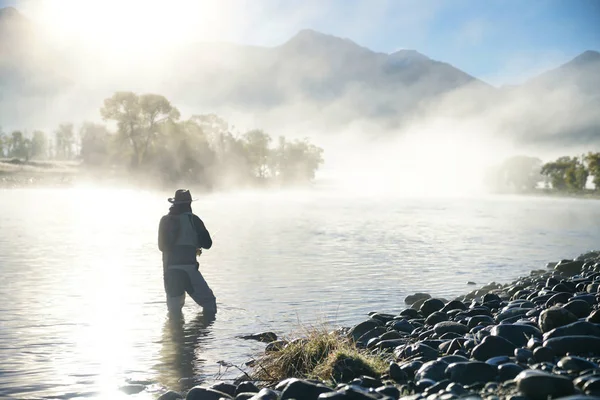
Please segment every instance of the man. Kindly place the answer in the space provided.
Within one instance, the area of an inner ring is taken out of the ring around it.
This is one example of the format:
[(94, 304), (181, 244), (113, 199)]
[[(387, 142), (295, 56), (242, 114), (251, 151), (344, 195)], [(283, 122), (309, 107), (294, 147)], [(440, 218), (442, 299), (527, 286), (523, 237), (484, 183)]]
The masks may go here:
[(158, 243), (159, 250), (163, 253), (163, 276), (168, 308), (170, 312), (179, 312), (185, 303), (185, 293), (187, 292), (193, 300), (203, 308), (204, 314), (216, 314), (217, 310), (215, 296), (199, 271), (199, 266), (196, 257), (201, 254), (201, 248), (210, 249), (212, 245), (212, 239), (202, 220), (192, 212), (191, 207), (192, 198), (189, 190), (180, 189), (175, 192), (175, 197), (167, 199), (172, 204), (167, 215), (162, 217), (159, 224)]

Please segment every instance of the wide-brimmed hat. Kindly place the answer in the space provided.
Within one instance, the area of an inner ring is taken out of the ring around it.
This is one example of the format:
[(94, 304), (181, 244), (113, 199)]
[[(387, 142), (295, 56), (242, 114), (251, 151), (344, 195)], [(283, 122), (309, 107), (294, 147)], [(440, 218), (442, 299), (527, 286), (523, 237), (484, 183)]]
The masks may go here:
[(190, 191), (185, 189), (179, 189), (175, 191), (175, 196), (171, 198), (168, 198), (168, 201), (173, 204), (176, 204), (189, 203), (198, 199), (192, 199), (192, 197)]

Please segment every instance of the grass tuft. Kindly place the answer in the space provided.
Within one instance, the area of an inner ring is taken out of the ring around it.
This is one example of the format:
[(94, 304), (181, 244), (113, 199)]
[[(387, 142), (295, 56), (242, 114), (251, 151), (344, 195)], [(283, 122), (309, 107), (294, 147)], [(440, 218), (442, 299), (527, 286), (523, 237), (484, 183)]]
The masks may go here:
[(255, 380), (270, 383), (276, 383), (287, 378), (315, 379), (337, 383), (342, 382), (347, 382), (362, 375), (378, 377), (388, 370), (389, 361), (383, 355), (373, 354), (365, 350), (357, 349), (351, 340), (337, 332), (330, 332), (324, 327), (304, 327), (304, 333), (300, 339), (291, 340), (281, 351), (267, 352), (256, 360), (251, 376)]

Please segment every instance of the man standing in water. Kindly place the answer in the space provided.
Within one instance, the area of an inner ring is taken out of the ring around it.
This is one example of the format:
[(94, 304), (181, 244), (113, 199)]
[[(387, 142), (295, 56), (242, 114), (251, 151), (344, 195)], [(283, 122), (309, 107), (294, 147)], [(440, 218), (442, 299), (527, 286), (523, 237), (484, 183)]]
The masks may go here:
[(199, 264), (196, 257), (201, 254), (201, 248), (210, 249), (212, 245), (212, 239), (202, 220), (192, 212), (191, 207), (192, 198), (189, 190), (180, 189), (175, 192), (175, 197), (167, 199), (172, 204), (167, 215), (163, 216), (160, 220), (158, 238), (158, 247), (162, 253), (164, 286), (167, 298), (168, 311), (181, 311), (185, 300), (186, 291), (194, 301), (202, 307), (205, 314), (216, 314), (217, 310), (215, 297), (212, 291), (199, 271)]

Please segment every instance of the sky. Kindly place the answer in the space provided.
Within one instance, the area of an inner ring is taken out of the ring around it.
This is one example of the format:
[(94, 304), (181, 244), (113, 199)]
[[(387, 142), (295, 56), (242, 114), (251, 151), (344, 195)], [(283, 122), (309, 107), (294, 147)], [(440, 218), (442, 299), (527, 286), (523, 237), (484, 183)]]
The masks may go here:
[(400, 49), (414, 49), (436, 60), (446, 62), (494, 85), (517, 84), (544, 71), (565, 63), (586, 50), (600, 50), (600, 0), (454, 0), (450, 1), (434, 0), (278, 0), (203, 0), (120, 0), (0, 0), (0, 6), (13, 6), (34, 20), (53, 26), (53, 30), (62, 32), (63, 38), (75, 36), (106, 39), (111, 33), (120, 42), (133, 24), (138, 24), (136, 44), (144, 38), (174, 42), (193, 41), (223, 41), (263, 46), (275, 46), (283, 43), (302, 29), (311, 29), (349, 39), (374, 51), (390, 53)]

